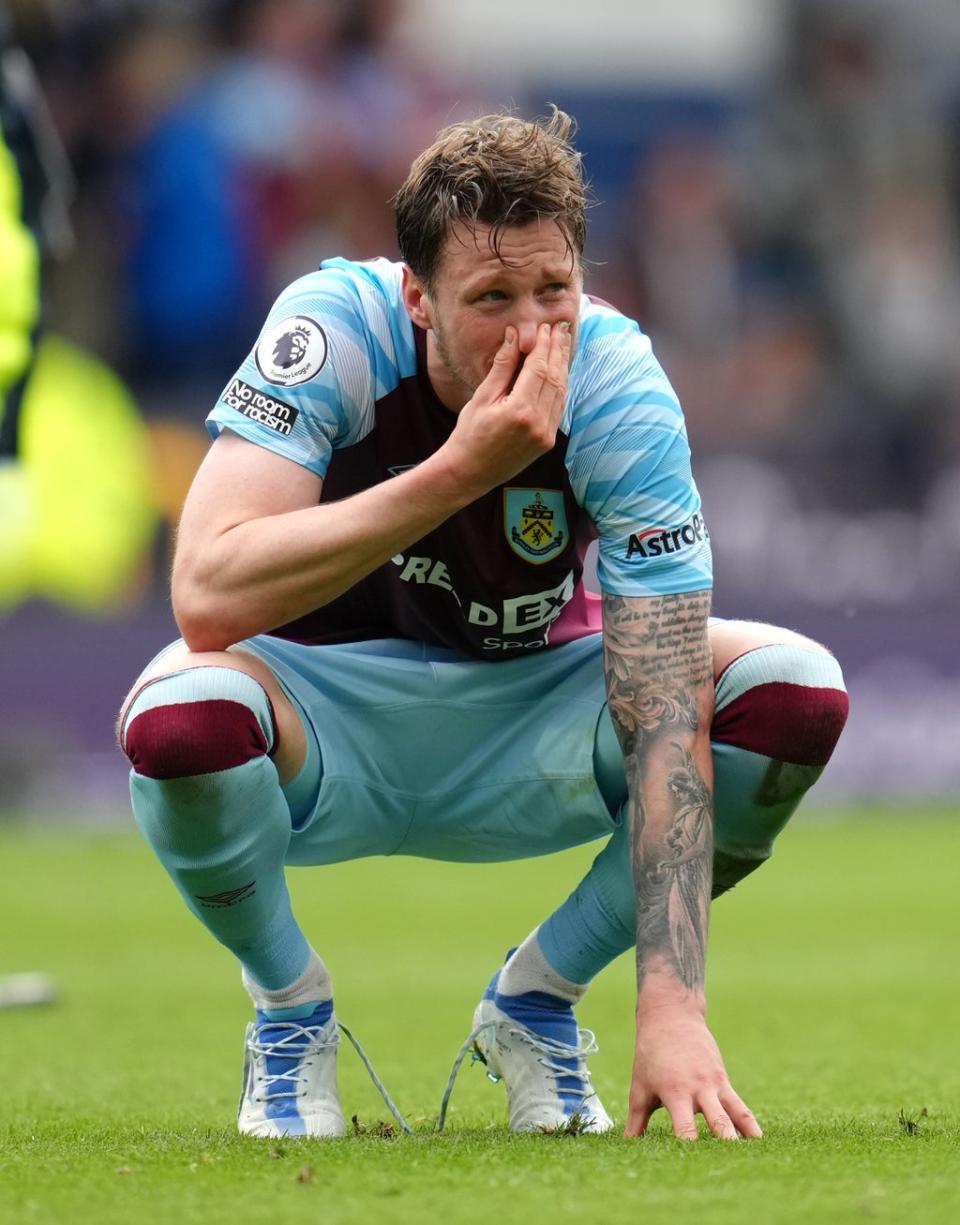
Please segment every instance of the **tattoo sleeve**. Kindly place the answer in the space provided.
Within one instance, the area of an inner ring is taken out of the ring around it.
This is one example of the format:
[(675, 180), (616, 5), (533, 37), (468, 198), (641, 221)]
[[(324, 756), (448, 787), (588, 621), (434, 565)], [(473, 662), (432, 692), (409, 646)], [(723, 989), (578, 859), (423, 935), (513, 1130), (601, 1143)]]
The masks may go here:
[(632, 837), (632, 853), (637, 902), (637, 974), (639, 990), (650, 973), (668, 973), (691, 993), (703, 990), (713, 848), (712, 787), (709, 735), (714, 690), (711, 653), (707, 633), (710, 592), (644, 598), (603, 596), (604, 663), (609, 707), (625, 758)]

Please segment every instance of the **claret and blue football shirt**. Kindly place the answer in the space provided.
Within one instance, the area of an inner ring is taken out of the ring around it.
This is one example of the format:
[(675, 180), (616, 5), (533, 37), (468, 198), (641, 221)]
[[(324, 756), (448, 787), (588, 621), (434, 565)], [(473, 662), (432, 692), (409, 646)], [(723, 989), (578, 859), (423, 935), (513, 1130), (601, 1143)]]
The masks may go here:
[[(582, 586), (583, 553), (598, 538), (598, 578), (603, 592), (628, 596), (679, 594), (711, 587), (711, 557), (679, 402), (638, 326), (611, 307), (584, 296), (564, 413), (555, 447), (507, 482), (482, 496), (328, 604), (271, 633), (308, 644), (399, 637), (444, 645), (482, 659), (501, 659), (562, 643), (600, 629), (599, 601)], [(323, 480), (321, 503), (341, 499), (411, 469), (447, 441), (457, 418), (435, 395), (426, 372), (426, 334), (410, 320), (401, 297), (402, 265), (381, 259), (360, 263), (335, 258), (288, 287), (278, 299), (251, 354), (228, 384), (207, 421), (214, 438), (225, 428), (307, 468)]]

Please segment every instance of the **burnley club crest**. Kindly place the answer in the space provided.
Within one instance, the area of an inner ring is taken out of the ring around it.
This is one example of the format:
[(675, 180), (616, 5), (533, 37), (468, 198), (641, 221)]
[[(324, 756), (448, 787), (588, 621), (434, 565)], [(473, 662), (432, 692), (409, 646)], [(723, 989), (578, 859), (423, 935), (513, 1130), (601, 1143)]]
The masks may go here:
[(569, 543), (569, 530), (566, 518), (563, 494), (560, 490), (550, 490), (508, 487), (504, 491), (504, 531), (511, 548), (526, 561), (536, 565), (542, 564), (559, 555)]

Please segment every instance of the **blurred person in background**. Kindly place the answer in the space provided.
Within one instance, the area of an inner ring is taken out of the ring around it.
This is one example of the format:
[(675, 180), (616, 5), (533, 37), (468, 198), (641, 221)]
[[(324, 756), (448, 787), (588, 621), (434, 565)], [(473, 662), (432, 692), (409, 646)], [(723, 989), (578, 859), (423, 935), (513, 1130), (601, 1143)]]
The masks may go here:
[[(281, 292), (255, 344), (207, 418), (214, 441), (188, 496), (179, 531), (172, 600), (184, 639), (161, 652), (133, 686), (119, 722), (137, 822), (194, 915), (239, 961), (256, 1016), (248, 1028), (239, 1130), (256, 1136), (345, 1134), (334, 1065), (340, 1036), (329, 970), (293, 917), (283, 869), (393, 853), (489, 862), (551, 852), (598, 837), (610, 839), (575, 892), (510, 954), (483, 994), (469, 1039), (506, 1088), (512, 1129), (612, 1128), (585, 1066), (593, 1038), (578, 1029), (573, 1009), (596, 974), (627, 948), (636, 948), (638, 999), (627, 1134), (639, 1136), (662, 1104), (678, 1136), (695, 1139), (698, 1111), (718, 1137), (760, 1136), (757, 1120), (732, 1088), (705, 1018), (704, 973), (709, 903), (766, 861), (775, 838), (828, 761), (847, 714), (839, 665), (817, 643), (771, 625), (710, 621), (711, 554), (679, 404), (638, 325), (583, 293), (586, 190), (568, 116), (559, 112), (536, 124), (501, 114), (445, 128), (413, 164), (394, 204), (403, 261), (331, 259)], [(583, 550), (598, 535), (601, 601), (582, 585)]]
[(223, 0), (199, 6), (124, 5), (98, 23), (87, 17), (83, 42), (97, 44), (91, 82), (94, 136), (106, 159), (103, 209), (114, 220), (121, 247), (116, 293), (125, 308), (116, 323), (124, 338), (126, 369), (159, 414), (189, 413), (216, 394), (223, 368), (235, 361), (237, 336), (249, 334), (281, 287), (320, 251), (339, 250), (358, 256), (392, 243), (387, 202), (399, 171), (456, 100), (435, 75), (393, 48), (390, 34), (398, 7), (379, 0)]
[[(960, 261), (956, 218), (950, 206), (951, 153), (946, 115), (958, 99), (931, 85), (939, 74), (921, 71), (912, 26), (931, 33), (908, 6), (871, 0), (797, 0), (788, 7), (789, 31), (782, 74), (741, 127), (737, 216), (747, 283), (745, 292), (766, 316), (806, 324), (808, 386), (791, 398), (773, 458), (819, 475), (824, 490), (858, 511), (881, 499), (883, 505), (917, 506), (944, 460), (944, 446), (951, 443), (960, 383), (956, 338), (960, 333)], [(784, 384), (790, 379), (790, 364), (783, 363)], [(847, 460), (852, 451), (859, 457), (853, 470)]]
[[(72, 239), (68, 213), (73, 178), (27, 57), (16, 43), (8, 12), (0, 6), (0, 398), (0, 615), (38, 595), (89, 613), (104, 613), (124, 599), (141, 568), (154, 526), (146, 443), (136, 406), (119, 380), (92, 355), (85, 353), (45, 328), (43, 293), (45, 259), (62, 254)], [(33, 973), (0, 977), (0, 1008), (49, 1003), (55, 998), (55, 986), (45, 974)]]
[(123, 600), (141, 572), (154, 528), (148, 446), (136, 405), (117, 376), (98, 359), (46, 328), (44, 314), (45, 259), (61, 256), (71, 240), (67, 208), (73, 179), (29, 61), (15, 42), (6, 11), (0, 9), (0, 271), (4, 287), (0, 309), (0, 495), (4, 529), (0, 555), (0, 611), (37, 595), (89, 612), (107, 611)]
[(950, 124), (959, 100), (950, 54), (960, 30), (959, 16), (933, 21), (933, 0), (919, 21), (909, 6), (883, 0), (800, 0), (785, 4), (785, 37), (777, 65), (755, 95), (729, 101), (722, 120), (679, 121), (651, 140), (635, 165), (619, 258), (596, 274), (606, 297), (631, 300), (670, 372), (704, 455), (755, 456), (774, 480), (787, 481), (812, 510), (831, 505), (862, 514), (876, 505), (917, 510), (946, 458), (956, 456), (960, 376), (955, 338), (960, 332), (955, 150)]

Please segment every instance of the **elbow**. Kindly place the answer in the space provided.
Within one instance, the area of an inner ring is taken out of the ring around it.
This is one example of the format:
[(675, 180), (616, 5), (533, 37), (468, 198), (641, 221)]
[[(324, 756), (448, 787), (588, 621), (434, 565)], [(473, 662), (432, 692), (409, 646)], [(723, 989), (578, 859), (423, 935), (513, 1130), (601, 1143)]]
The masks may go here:
[(198, 589), (196, 585), (175, 576), (171, 591), (174, 616), (182, 638), (192, 653), (223, 651), (247, 635), (240, 627), (231, 624), (231, 620), (219, 599)]
[(241, 635), (231, 635), (222, 632), (218, 626), (202, 622), (185, 621), (178, 620), (178, 625), (182, 639), (192, 654), (219, 652), (225, 651), (241, 639)]

